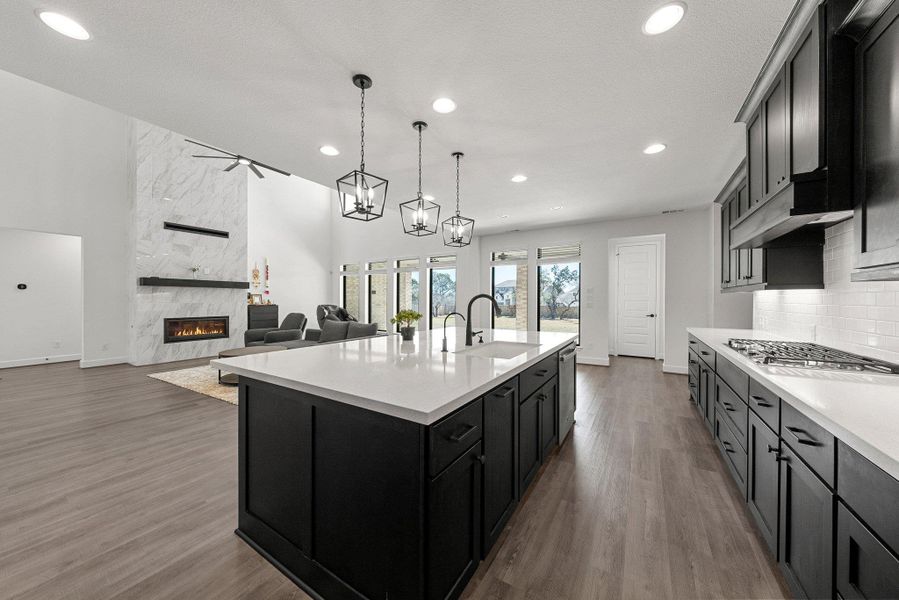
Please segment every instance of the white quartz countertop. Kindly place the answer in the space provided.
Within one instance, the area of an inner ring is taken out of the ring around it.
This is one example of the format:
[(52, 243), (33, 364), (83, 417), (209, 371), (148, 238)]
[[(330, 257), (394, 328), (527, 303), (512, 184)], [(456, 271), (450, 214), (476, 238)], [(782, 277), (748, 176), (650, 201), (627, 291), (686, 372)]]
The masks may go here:
[(760, 365), (726, 345), (730, 338), (803, 341), (754, 330), (688, 328), (687, 331), (748, 373), (790, 404), (895, 478), (899, 480), (899, 375), (893, 375), (835, 371)]
[[(431, 424), (575, 340), (576, 334), (532, 331), (484, 330), (484, 344), (494, 341), (522, 342), (538, 345), (511, 359), (490, 358), (469, 354), (464, 351), (464, 328), (446, 328), (449, 352), (441, 353), (443, 329), (417, 331), (413, 341), (402, 342), (399, 334), (211, 361), (212, 367), (243, 376), (320, 396), (426, 425)], [(473, 348), (479, 348), (476, 335)]]

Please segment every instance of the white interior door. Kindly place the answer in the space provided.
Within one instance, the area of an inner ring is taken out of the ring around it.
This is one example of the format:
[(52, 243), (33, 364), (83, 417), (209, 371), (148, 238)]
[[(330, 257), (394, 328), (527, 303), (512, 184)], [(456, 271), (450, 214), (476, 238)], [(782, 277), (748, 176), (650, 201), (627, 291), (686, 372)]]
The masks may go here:
[(638, 245), (619, 246), (617, 256), (618, 263), (617, 298), (617, 328), (616, 353), (622, 355), (656, 358), (656, 335), (658, 270), (657, 259), (657, 246), (653, 244)]

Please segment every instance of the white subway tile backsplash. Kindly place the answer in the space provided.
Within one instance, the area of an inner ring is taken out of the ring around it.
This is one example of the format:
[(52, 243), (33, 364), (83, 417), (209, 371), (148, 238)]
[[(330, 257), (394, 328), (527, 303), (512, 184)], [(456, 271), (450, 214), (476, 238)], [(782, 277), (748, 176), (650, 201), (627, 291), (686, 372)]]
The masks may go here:
[(754, 328), (840, 348), (849, 351), (899, 363), (899, 282), (850, 282), (850, 276), (854, 258), (855, 246), (853, 221), (849, 220), (829, 228), (825, 232), (824, 265), (825, 290), (799, 290), (754, 292)]

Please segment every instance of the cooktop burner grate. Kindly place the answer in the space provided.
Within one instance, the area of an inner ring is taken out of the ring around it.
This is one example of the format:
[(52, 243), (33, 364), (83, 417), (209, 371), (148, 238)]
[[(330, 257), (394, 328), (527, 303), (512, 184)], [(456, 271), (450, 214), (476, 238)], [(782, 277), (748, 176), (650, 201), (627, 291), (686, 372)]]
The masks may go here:
[(892, 374), (899, 374), (899, 365), (877, 360), (813, 343), (741, 339), (729, 339), (729, 346), (760, 364), (768, 365), (837, 370), (865, 371)]

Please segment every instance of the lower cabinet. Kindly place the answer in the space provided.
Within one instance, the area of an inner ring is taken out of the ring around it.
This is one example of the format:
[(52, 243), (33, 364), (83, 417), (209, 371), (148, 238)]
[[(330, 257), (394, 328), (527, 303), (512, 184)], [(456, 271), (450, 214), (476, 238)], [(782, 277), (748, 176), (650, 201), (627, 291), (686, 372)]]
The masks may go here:
[(541, 441), (540, 430), (540, 414), (541, 404), (537, 393), (534, 393), (519, 404), (519, 432), (518, 449), (519, 457), (518, 480), (518, 488), (522, 496), (532, 481), (540, 466)]
[(538, 394), (540, 402), (540, 423), (541, 451), (541, 460), (545, 460), (552, 450), (558, 441), (557, 390), (557, 381), (555, 378), (545, 385)]
[(745, 499), (746, 491), (747, 461), (747, 454), (738, 441), (736, 435), (732, 432), (731, 427), (720, 412), (716, 412), (715, 419), (715, 436), (720, 450), (733, 477)]
[(781, 444), (779, 544), (779, 563), (795, 595), (801, 598), (831, 598), (833, 579), (833, 494), (824, 483), (795, 453), (787, 444)]
[(518, 476), (516, 469), (518, 418), (518, 382), (517, 378), (485, 395), (483, 403), (483, 440), (485, 461), (484, 465), (483, 502), (483, 555), (487, 554), (503, 530), (516, 505), (518, 494), (517, 488)]
[(750, 411), (747, 440), (748, 463), (747, 490), (748, 507), (757, 525), (759, 531), (767, 543), (772, 553), (777, 556), (777, 542), (779, 505), (779, 438), (755, 413)]
[(840, 500), (837, 505), (836, 578), (836, 591), (843, 600), (896, 598), (899, 591), (899, 559), (890, 552), (861, 521), (860, 522)]
[(481, 555), (481, 490), (483, 454), (481, 442), (477, 442), (442, 472), (430, 480), (428, 488), (428, 518), (429, 528), (427, 540), (429, 562), (427, 566), (427, 598), (433, 600), (458, 597), (478, 566)]
[(699, 408), (708, 429), (714, 433), (715, 413), (715, 373), (706, 363), (700, 362), (699, 395)]

